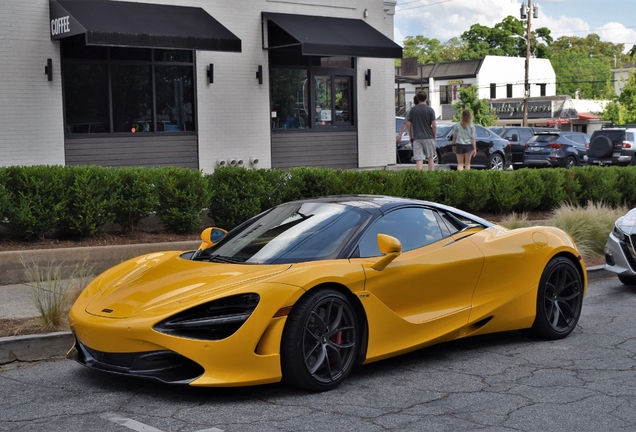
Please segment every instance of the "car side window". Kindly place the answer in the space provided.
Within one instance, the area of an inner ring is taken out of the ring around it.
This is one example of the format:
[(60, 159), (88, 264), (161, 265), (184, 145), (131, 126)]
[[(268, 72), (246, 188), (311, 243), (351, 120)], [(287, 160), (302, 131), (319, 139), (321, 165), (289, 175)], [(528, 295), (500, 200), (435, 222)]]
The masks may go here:
[(476, 137), (479, 139), (488, 138), (490, 135), (488, 131), (484, 128), (480, 126), (476, 126)]
[(632, 141), (636, 140), (634, 138), (634, 133), (632, 132), (626, 132), (626, 140), (634, 142)]
[(513, 129), (508, 129), (506, 130), (506, 134), (502, 137), (509, 140), (511, 139), (513, 135), (517, 135), (518, 138), (519, 134), (519, 133), (517, 129), (515, 128)]
[(521, 129), (520, 133), (520, 137), (522, 141), (526, 141), (533, 137), (534, 135), (534, 133), (529, 129)]
[(413, 207), (395, 210), (385, 215), (374, 222), (367, 230), (362, 237), (358, 245), (359, 251), (359, 257), (373, 257), (382, 255), (378, 248), (377, 239), (378, 234), (386, 234), (396, 238), (401, 242), (403, 251), (407, 251), (419, 248), (442, 239), (443, 235), (434, 211), (430, 209)]

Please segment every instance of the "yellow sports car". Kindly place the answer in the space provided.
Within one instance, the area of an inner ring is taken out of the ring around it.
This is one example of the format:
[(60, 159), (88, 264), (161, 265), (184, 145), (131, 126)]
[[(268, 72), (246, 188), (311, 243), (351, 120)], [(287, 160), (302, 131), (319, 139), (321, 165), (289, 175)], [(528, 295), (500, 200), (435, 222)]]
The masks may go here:
[(199, 251), (151, 253), (122, 263), (99, 275), (78, 298), (69, 315), (75, 343), (68, 356), (91, 368), (126, 375), (194, 386), (236, 386), (283, 382), (312, 391), (329, 390), (342, 382), (355, 365), (369, 363), (437, 343), (475, 335), (519, 329), (542, 338), (559, 339), (571, 334), (579, 319), (587, 283), (585, 266), (570, 236), (555, 227), (537, 227), (509, 230), (454, 208), (429, 202), (391, 197), (357, 195), (326, 197), (290, 202), (265, 211), (228, 232), (212, 227), (203, 232)]

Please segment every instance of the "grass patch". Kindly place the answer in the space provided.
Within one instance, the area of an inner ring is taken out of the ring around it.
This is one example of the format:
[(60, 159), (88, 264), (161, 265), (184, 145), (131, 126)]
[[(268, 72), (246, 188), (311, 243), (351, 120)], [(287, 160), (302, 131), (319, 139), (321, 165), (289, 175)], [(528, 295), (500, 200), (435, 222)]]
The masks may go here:
[(55, 330), (67, 324), (68, 311), (83, 289), (93, 277), (96, 265), (85, 261), (74, 268), (69, 278), (65, 273), (63, 263), (50, 262), (46, 266), (34, 261), (28, 262), (23, 260), (22, 262), (27, 280), (27, 285), (31, 286), (33, 302), (40, 315), (44, 330)]
[(513, 212), (512, 214), (502, 219), (499, 225), (503, 226), (509, 229), (513, 229), (522, 228), (530, 226), (530, 224), (527, 219), (528, 217), (527, 213), (520, 214)]

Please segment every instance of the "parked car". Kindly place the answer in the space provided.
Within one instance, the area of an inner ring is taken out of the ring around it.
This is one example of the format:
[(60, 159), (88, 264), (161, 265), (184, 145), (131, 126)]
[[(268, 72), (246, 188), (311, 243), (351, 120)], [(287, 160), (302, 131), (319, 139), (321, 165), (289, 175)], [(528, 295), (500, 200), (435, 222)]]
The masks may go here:
[(412, 145), (410, 141), (410, 136), (408, 128), (404, 131), (401, 141), (397, 142), (397, 139), (402, 128), (406, 120), (404, 117), (395, 117), (396, 123), (396, 160), (398, 164), (411, 163), (415, 163), (412, 159), (413, 155)]
[(511, 145), (512, 163), (513, 169), (518, 169), (523, 167), (523, 160), (527, 142), (536, 134), (542, 132), (559, 132), (560, 130), (555, 128), (539, 127), (520, 127), (512, 126), (510, 127), (504, 127), (499, 134), (501, 137), (509, 141)]
[(383, 196), (340, 195), (288, 202), (265, 211), (229, 231), (208, 227), (201, 235), (202, 243), (198, 251), (174, 251), (144, 255), (119, 264), (96, 277), (75, 302), (68, 316), (75, 343), (68, 356), (89, 368), (120, 375), (124, 381), (134, 377), (190, 386), (242, 386), (280, 382), (314, 391), (330, 390), (342, 383), (355, 366), (408, 352), (428, 345), (478, 335), (518, 329), (544, 339), (565, 339), (577, 326), (586, 292), (586, 267), (571, 237), (558, 228), (545, 226), (510, 230), (458, 209), (430, 202)]
[[(485, 127), (479, 125), (475, 125), (477, 137), (476, 139), (477, 149), (477, 155), (471, 159), (471, 168), (501, 170), (508, 169), (511, 165), (511, 151), (509, 142)], [(457, 168), (457, 160), (456, 155), (452, 150), (452, 134), (453, 124), (444, 124), (437, 127), (437, 136), (438, 158), (440, 164), (445, 164), (452, 168)]]
[(619, 279), (623, 284), (630, 285), (636, 285), (636, 209), (632, 209), (625, 215), (619, 218), (615, 223), (613, 230), (609, 235), (605, 248), (606, 270), (616, 273)]
[(587, 147), (590, 141), (590, 136), (581, 132), (568, 132), (559, 131), (555, 132), (542, 132), (535, 135), (529, 139), (525, 146), (525, 151), (523, 161), (523, 167), (560, 167), (569, 168), (586, 164)]
[(599, 165), (636, 165), (636, 160), (635, 156), (636, 150), (636, 128), (617, 128), (606, 128), (594, 131), (591, 137), (588, 153), (588, 164)]
[[(410, 135), (408, 129), (405, 129), (401, 140), (397, 143), (397, 139), (402, 128), (406, 120), (404, 117), (396, 117), (396, 162), (399, 164), (411, 163), (415, 163), (415, 160), (413, 160), (413, 151), (412, 144), (410, 141)], [(436, 122), (439, 125), (447, 124), (445, 123)], [(434, 159), (437, 161), (437, 154)]]

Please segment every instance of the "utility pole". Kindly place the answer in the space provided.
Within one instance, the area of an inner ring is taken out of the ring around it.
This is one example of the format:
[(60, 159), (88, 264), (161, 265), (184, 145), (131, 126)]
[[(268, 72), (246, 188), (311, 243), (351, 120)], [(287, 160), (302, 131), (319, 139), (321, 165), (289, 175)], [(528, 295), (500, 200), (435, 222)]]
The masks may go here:
[[(527, 18), (526, 48), (525, 69), (524, 89), (523, 124), (524, 128), (528, 126), (528, 120), (529, 102), (530, 92), (529, 73), (531, 34), (531, 20), (533, 9), (532, 0), (528, 0), (527, 9), (525, 3), (522, 3), (520, 14), (521, 14), (521, 19)], [(534, 12), (535, 17), (538, 17), (538, 7), (535, 7)]]

